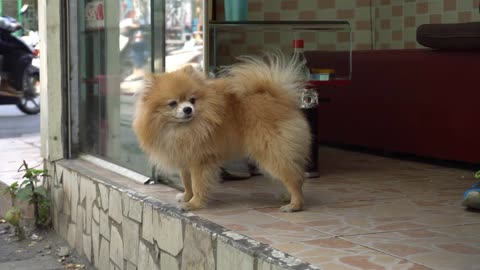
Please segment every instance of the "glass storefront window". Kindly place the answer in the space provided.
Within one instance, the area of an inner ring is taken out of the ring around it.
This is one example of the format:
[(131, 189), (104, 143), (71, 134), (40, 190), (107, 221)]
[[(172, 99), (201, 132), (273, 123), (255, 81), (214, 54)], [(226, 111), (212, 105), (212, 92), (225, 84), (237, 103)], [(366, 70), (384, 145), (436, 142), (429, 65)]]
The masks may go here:
[(191, 65), (199, 69), (203, 69), (203, 6), (201, 0), (189, 1), (167, 0), (165, 8), (166, 19), (165, 20), (165, 51), (166, 55), (165, 60), (165, 71), (171, 71), (187, 64)]
[(153, 169), (140, 149), (131, 127), (131, 123), (134, 111), (135, 94), (143, 85), (143, 77), (145, 73), (169, 71), (188, 64), (203, 68), (203, 0), (168, 0), (164, 1), (142, 0), (114, 0), (110, 1), (82, 0), (78, 4), (79, 98), (79, 122), (80, 152), (94, 155), (145, 175), (150, 175)]

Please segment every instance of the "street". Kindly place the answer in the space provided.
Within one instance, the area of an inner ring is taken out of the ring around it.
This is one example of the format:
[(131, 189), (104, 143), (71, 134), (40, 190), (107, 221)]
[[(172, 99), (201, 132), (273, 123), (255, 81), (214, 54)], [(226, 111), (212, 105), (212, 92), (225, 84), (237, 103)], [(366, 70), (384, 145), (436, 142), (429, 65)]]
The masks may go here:
[(0, 138), (6, 138), (19, 137), (23, 135), (29, 134), (39, 134), (40, 130), (40, 114), (34, 115), (27, 115), (23, 113), (14, 105), (0, 105)]

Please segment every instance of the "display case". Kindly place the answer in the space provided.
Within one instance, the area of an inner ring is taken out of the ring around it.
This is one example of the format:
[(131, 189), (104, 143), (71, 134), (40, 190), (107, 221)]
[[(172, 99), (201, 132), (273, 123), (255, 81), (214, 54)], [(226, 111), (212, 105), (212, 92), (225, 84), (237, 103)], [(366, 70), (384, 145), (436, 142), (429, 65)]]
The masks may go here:
[(321, 58), (307, 63), (311, 70), (328, 70), (335, 73), (329, 80), (321, 80), (328, 84), (334, 84), (341, 81), (347, 81), (351, 79), (352, 69), (352, 31), (348, 21), (227, 21), (210, 21), (208, 25), (208, 36), (206, 50), (205, 66), (210, 75), (215, 75), (222, 66), (230, 65), (235, 62), (237, 57), (241, 55), (255, 55), (271, 49), (280, 50), (286, 54), (291, 54), (293, 50), (292, 40), (300, 39), (304, 41), (304, 49), (307, 56), (312, 52), (320, 52), (326, 54), (334, 54), (336, 60), (331, 62), (332, 56), (325, 57), (328, 61), (322, 62)]
[(279, 51), (290, 56), (293, 52), (293, 40), (303, 40), (305, 56), (307, 60), (307, 65), (310, 71), (310, 80), (307, 87), (299, 91), (300, 106), (304, 112), (309, 121), (313, 139), (311, 151), (311, 161), (306, 172), (307, 177), (318, 177), (318, 147), (317, 106), (322, 100), (318, 98), (318, 92), (324, 86), (336, 86), (340, 87), (350, 82), (352, 77), (352, 33), (350, 23), (345, 21), (219, 21), (210, 21), (208, 25), (208, 34), (206, 50), (205, 65), (206, 70), (210, 76), (215, 77), (222, 68), (236, 62), (239, 55), (260, 55), (266, 51), (273, 50)]

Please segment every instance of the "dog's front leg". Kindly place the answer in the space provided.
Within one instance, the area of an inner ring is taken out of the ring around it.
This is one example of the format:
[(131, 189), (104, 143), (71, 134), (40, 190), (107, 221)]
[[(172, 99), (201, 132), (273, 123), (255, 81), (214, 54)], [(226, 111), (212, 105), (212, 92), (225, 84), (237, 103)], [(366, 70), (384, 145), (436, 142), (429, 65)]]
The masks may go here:
[(185, 189), (185, 193), (180, 193), (176, 195), (176, 198), (178, 202), (186, 202), (190, 201), (193, 196), (192, 186), (191, 177), (190, 171), (187, 169), (182, 169), (180, 172), (180, 176), (183, 183)]
[(190, 170), (191, 176), (191, 182), (192, 186), (193, 196), (190, 201), (181, 204), (181, 210), (193, 210), (205, 207), (208, 200), (208, 194), (210, 187), (215, 181), (217, 179), (219, 170), (217, 166), (207, 165), (204, 164), (203, 166), (192, 166)]

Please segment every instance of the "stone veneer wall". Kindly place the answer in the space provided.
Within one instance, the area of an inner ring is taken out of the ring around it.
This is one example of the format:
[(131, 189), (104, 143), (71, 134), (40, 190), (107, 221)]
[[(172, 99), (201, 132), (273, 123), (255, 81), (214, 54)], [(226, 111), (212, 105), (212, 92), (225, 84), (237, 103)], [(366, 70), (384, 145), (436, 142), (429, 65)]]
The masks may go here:
[(51, 176), (47, 182), (51, 193), (54, 229), (74, 248), (86, 257), (97, 269), (133, 269), (146, 270), (153, 269), (172, 270), (231, 269), (246, 270), (319, 269), (277, 250), (198, 217), (190, 213), (182, 212), (154, 198), (143, 196), (131, 190), (124, 189), (103, 178), (115, 176), (112, 172), (102, 172), (100, 168), (91, 171), (74, 160), (52, 163), (44, 162)]

